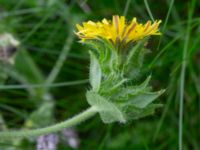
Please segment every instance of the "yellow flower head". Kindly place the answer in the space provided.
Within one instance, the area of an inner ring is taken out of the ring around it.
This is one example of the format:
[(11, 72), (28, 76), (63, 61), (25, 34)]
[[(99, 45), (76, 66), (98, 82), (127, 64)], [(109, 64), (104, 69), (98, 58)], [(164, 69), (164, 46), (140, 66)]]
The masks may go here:
[(138, 23), (136, 18), (133, 18), (131, 22), (126, 22), (126, 20), (124, 16), (122, 16), (114, 15), (112, 19), (112, 20), (103, 19), (101, 22), (94, 22), (92, 21), (84, 22), (82, 26), (78, 24), (76, 26), (78, 30), (76, 33), (80, 39), (84, 42), (85, 40), (92, 39), (102, 38), (110, 41), (115, 44), (119, 42), (127, 43), (136, 41), (144, 38), (145, 37), (153, 35), (158, 35), (162, 34), (158, 31), (159, 24), (161, 23), (161, 20), (156, 21), (153, 23), (150, 22), (152, 21), (148, 21), (144, 24)]

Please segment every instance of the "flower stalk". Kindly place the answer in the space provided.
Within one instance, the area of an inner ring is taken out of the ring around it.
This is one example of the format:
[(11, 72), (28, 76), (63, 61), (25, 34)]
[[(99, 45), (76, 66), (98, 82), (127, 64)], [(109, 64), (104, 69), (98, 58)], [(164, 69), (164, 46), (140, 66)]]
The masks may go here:
[(17, 131), (8, 131), (0, 132), (0, 139), (7, 139), (19, 137), (32, 137), (37, 136), (44, 135), (59, 131), (66, 128), (69, 128), (78, 124), (79, 124), (84, 121), (94, 116), (97, 112), (96, 108), (95, 107), (91, 107), (81, 113), (71, 118), (66, 120), (66, 121), (61, 122), (51, 126), (38, 129), (29, 130)]

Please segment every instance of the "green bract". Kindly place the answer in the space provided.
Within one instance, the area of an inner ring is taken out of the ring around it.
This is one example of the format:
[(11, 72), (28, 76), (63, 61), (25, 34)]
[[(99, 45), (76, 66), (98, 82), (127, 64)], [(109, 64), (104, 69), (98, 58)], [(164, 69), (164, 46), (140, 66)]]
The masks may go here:
[(156, 92), (152, 92), (152, 88), (148, 85), (151, 77), (147, 77), (145, 81), (138, 85), (133, 85), (133, 80), (140, 74), (140, 70), (142, 66), (143, 58), (147, 50), (143, 47), (147, 39), (145, 39), (137, 43), (136, 45), (127, 47), (123, 47), (123, 45), (119, 45), (115, 47), (109, 42), (101, 39), (91, 40), (86, 43), (90, 48), (90, 83), (92, 88), (88, 91), (86, 95), (88, 103), (92, 106), (96, 107), (99, 113), (101, 118), (104, 123), (110, 123), (118, 121), (124, 123), (130, 120), (140, 118), (154, 113), (155, 108), (162, 106), (159, 104), (154, 104), (153, 101), (161, 95), (165, 90), (161, 90)]

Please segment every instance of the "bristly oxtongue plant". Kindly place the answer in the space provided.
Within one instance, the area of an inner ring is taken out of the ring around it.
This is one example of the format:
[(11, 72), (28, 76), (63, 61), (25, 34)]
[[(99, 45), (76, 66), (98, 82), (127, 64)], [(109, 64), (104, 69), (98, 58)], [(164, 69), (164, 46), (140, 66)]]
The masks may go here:
[(89, 81), (90, 79), (91, 89), (87, 91), (86, 95), (87, 101), (91, 106), (91, 107), (79, 114), (71, 118), (64, 121), (48, 127), (25, 131), (8, 131), (0, 132), (0, 138), (22, 137), (37, 136), (59, 131), (66, 128), (76, 125), (93, 116), (97, 113), (99, 113), (101, 118), (104, 123), (120, 122), (125, 123), (130, 120), (137, 119), (154, 113), (155, 109), (162, 105), (153, 103), (155, 99), (159, 97), (164, 91), (164, 89), (153, 93), (150, 85), (149, 87), (150, 75), (140, 84), (134, 85), (134, 79), (142, 73), (140, 72), (143, 62), (143, 58), (147, 51), (145, 45), (148, 39), (152, 35), (160, 35), (158, 27), (161, 22), (160, 20), (153, 23), (150, 21), (144, 24), (138, 23), (135, 17), (129, 22), (126, 21), (124, 16), (113, 16), (112, 20), (103, 19), (101, 22), (95, 22), (91, 21), (85, 22), (81, 25), (77, 24), (77, 30), (76, 34), (80, 38), (80, 42), (89, 46), (90, 62)]
[(105, 123), (120, 122), (124, 123), (130, 120), (146, 116), (153, 113), (155, 109), (161, 105), (152, 102), (163, 93), (163, 90), (155, 92), (151, 92), (151, 88), (149, 85), (150, 75), (145, 81), (138, 85), (133, 85), (133, 78), (139, 74), (142, 66), (143, 58), (147, 50), (144, 46), (147, 41), (147, 38), (152, 35), (161, 35), (158, 31), (158, 27), (161, 21), (155, 21), (152, 25), (150, 21), (143, 25), (137, 22), (136, 18), (133, 18), (131, 22), (127, 24), (124, 16), (113, 16), (112, 21), (104, 19), (100, 22), (95, 22), (89, 21), (83, 24), (83, 26), (77, 25), (78, 30), (77, 34), (83, 43), (87, 44), (90, 48), (90, 73), (89, 77), (91, 86), (91, 90), (87, 91), (86, 97), (89, 104), (97, 109), (103, 122)]

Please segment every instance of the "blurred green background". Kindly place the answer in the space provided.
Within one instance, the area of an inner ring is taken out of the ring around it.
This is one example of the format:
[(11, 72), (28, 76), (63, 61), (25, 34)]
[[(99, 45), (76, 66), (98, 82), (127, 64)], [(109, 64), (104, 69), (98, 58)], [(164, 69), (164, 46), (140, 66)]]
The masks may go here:
[[(136, 16), (141, 23), (153, 19), (161, 19), (162, 23), (160, 29), (162, 36), (156, 36), (151, 38), (148, 44), (150, 51), (145, 58), (144, 65), (144, 77), (151, 73), (152, 77), (151, 83), (155, 90), (165, 88), (166, 92), (160, 97), (158, 101), (163, 104), (163, 108), (158, 109), (155, 115), (123, 124), (116, 123), (112, 124), (103, 124), (98, 115), (97, 116), (75, 127), (80, 140), (79, 150), (84, 150), (173, 150), (178, 149), (178, 144), (180, 124), (179, 122), (180, 116), (179, 114), (181, 101), (181, 96), (184, 96), (183, 115), (183, 122), (181, 122), (183, 129), (183, 150), (200, 150), (200, 144), (200, 46), (200, 1), (190, 0), (187, 1), (177, 0), (85, 0), (0, 0), (0, 34), (7, 33), (11, 33), (20, 43), (12, 63), (0, 62), (0, 129), (20, 129), (41, 127), (61, 121), (89, 107), (85, 98), (85, 91), (90, 88), (88, 82), (89, 55), (87, 47), (78, 42), (78, 38), (74, 36), (75, 24), (88, 20), (100, 20), (104, 18), (111, 18), (113, 14), (124, 15), (129, 19)], [(31, 139), (7, 141), (0, 141), (0, 150), (32, 150), (36, 149), (36, 144), (35, 139)], [(59, 141), (58, 150), (66, 150), (73, 149)], [(181, 91), (183, 83), (185, 83), (184, 93)]]

